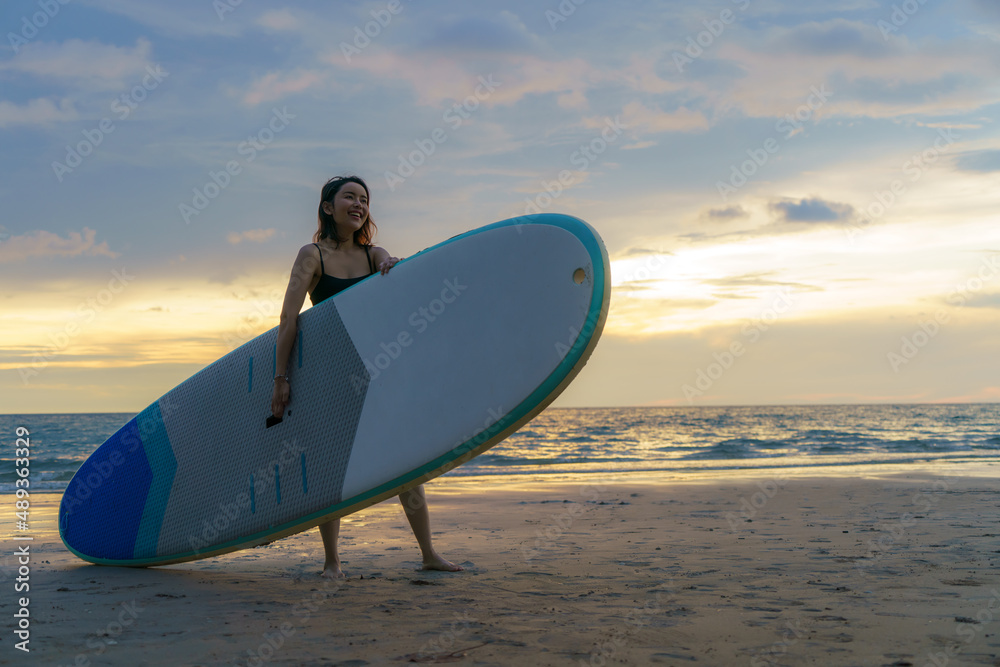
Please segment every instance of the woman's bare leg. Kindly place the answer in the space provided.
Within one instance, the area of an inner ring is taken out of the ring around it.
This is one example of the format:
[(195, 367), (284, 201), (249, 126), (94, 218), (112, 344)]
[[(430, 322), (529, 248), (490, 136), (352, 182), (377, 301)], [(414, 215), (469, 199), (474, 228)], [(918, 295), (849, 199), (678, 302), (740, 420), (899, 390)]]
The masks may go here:
[(339, 518), (320, 525), (319, 528), (323, 543), (325, 552), (325, 560), (324, 569), (321, 575), (326, 578), (339, 579), (346, 576), (341, 569), (341, 565), (338, 550), (338, 543), (340, 524)]
[(423, 569), (427, 570), (462, 571), (464, 568), (449, 561), (440, 556), (433, 548), (432, 542), (428, 509), (422, 484), (400, 494), (399, 498), (422, 553)]

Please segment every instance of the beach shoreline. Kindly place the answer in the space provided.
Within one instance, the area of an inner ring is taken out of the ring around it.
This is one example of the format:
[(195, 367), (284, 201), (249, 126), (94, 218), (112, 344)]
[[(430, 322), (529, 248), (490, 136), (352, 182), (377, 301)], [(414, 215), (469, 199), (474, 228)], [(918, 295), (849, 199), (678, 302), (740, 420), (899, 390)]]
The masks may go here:
[[(0, 525), (7, 546), (0, 563), (4, 587), (0, 612), (12, 619), (28, 596), (31, 653), (16, 650), (13, 629), (8, 632), (0, 661), (28, 664), (347, 665), (459, 662), (463, 664), (886, 665), (996, 664), (1000, 651), (1000, 485), (1000, 466), (982, 463), (941, 466), (846, 466), (838, 471), (776, 468), (674, 475), (620, 474), (548, 477), (442, 477), (426, 485), (438, 551), (467, 568), (463, 573), (419, 572), (419, 552), (397, 501), (385, 502), (343, 519), (341, 549), (347, 581), (327, 582), (318, 576), (324, 551), (315, 529), (257, 548), (193, 562), (148, 569), (95, 566), (82, 561), (63, 547), (55, 525), (60, 494), (38, 494), (31, 497), (30, 542), (14, 542), (14, 495)], [(19, 547), (29, 545), (29, 592), (16, 592)]]

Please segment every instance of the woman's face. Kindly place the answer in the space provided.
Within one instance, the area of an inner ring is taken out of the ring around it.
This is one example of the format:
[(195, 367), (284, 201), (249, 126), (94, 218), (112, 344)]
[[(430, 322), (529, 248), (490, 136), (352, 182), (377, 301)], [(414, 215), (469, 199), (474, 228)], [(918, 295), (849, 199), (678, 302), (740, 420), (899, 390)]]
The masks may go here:
[(332, 202), (324, 202), (323, 206), (326, 213), (333, 216), (334, 221), (339, 230), (347, 231), (351, 234), (360, 229), (368, 217), (368, 197), (364, 187), (357, 183), (349, 182), (341, 187), (334, 197)]

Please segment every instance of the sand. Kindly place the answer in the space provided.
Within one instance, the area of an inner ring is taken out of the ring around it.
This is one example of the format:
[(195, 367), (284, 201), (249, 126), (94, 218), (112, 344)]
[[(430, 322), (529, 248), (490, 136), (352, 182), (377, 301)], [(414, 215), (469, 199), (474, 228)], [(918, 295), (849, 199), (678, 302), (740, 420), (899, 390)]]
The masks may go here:
[[(0, 663), (53, 665), (367, 665), (452, 662), (464, 665), (1000, 665), (1000, 468), (948, 466), (946, 470), (870, 468), (646, 476), (632, 475), (568, 478), (443, 478), (426, 485), (438, 551), (467, 569), (460, 573), (420, 572), (417, 547), (397, 501), (383, 503), (343, 520), (341, 549), (348, 580), (334, 583), (318, 578), (323, 550), (316, 529), (259, 548), (195, 562), (150, 569), (113, 568), (86, 564), (64, 549), (55, 528), (58, 494), (32, 497), (29, 593), (14, 592), (18, 569), (11, 495), (3, 515), (2, 614), (8, 621), (0, 646)], [(13, 617), (23, 596), (29, 597), (30, 653), (16, 650)]]

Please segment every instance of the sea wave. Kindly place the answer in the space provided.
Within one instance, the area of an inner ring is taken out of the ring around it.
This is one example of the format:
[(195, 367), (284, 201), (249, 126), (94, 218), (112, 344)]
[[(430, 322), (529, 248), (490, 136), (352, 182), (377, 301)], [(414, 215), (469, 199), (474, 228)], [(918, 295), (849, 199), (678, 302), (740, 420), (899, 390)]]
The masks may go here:
[[(794, 466), (867, 465), (944, 462), (965, 458), (984, 461), (1000, 460), (1000, 404), (967, 404), (963, 405), (765, 406), (666, 408), (550, 408), (496, 447), (447, 474), (456, 476), (475, 475), (581, 474), (631, 471), (672, 472)], [(87, 456), (134, 415), (119, 413), (94, 414), (0, 415), (0, 433), (14, 433), (15, 426), (26, 426), (31, 433), (30, 488), (39, 491), (62, 491)], [(14, 492), (17, 478), (11, 447), (0, 458), (0, 493)]]

